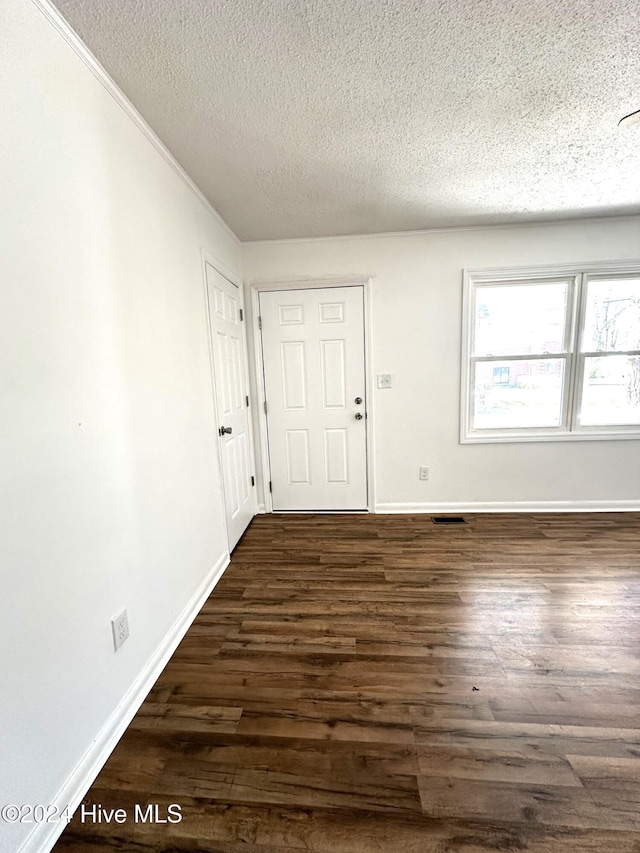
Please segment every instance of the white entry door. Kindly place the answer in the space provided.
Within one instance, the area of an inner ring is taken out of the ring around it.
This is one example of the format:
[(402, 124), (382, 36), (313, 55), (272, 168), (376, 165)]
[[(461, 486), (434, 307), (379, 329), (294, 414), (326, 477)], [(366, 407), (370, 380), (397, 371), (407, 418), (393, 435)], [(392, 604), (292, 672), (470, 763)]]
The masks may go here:
[(240, 289), (225, 278), (210, 264), (206, 263), (206, 276), (218, 421), (217, 428), (220, 445), (226, 517), (230, 551), (232, 550), (255, 514), (255, 492), (252, 482), (252, 467), (245, 365), (245, 350), (241, 316), (242, 299)]
[(366, 423), (364, 336), (364, 290), (362, 286), (260, 292), (260, 304), (273, 510), (363, 510), (367, 507)]

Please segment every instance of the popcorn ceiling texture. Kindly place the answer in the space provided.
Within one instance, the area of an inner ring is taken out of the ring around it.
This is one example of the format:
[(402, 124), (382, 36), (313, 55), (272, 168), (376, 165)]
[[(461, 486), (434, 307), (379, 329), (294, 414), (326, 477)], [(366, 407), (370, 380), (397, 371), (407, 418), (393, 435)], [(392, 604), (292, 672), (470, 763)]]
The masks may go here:
[(640, 132), (618, 131), (617, 120), (640, 106), (640, 4), (635, 0), (161, 0), (56, 0), (57, 7), (236, 233), (244, 240), (365, 233), (640, 212)]

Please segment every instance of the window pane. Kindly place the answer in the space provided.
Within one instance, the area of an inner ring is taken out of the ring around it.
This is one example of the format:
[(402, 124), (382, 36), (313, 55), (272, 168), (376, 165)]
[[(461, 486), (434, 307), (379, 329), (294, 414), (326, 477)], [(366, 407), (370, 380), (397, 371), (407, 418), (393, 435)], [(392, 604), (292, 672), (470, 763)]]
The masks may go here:
[(490, 286), (478, 286), (475, 291), (475, 355), (515, 355), (531, 353), (563, 352), (567, 295), (568, 287), (566, 282), (555, 283)]
[(640, 357), (615, 356), (586, 358), (580, 421), (581, 425), (609, 425), (640, 424)]
[(588, 284), (583, 351), (615, 351), (640, 349), (640, 278), (611, 280), (590, 280)]
[(528, 359), (523, 360), (476, 362), (475, 367), (473, 429), (525, 428), (532, 427), (559, 427), (562, 419), (562, 394), (565, 365), (565, 359)]

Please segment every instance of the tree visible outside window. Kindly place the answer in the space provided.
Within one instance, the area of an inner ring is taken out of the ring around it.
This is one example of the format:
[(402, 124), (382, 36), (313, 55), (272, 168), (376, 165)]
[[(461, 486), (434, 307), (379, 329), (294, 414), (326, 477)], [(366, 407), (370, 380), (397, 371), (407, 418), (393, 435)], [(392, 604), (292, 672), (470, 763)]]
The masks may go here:
[(640, 357), (634, 353), (640, 351), (640, 279), (594, 279), (587, 280), (586, 312), (582, 350), (586, 352), (580, 419), (581, 425), (640, 423)]

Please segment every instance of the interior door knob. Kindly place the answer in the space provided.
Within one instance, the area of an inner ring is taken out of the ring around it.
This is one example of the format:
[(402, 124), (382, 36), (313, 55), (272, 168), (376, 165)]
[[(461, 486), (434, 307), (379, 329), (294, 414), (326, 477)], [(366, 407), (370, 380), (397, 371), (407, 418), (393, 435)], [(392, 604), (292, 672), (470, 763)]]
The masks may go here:
[(362, 420), (363, 418), (363, 417), (362, 413), (358, 412), (355, 415), (355, 419), (358, 420)]
[(232, 427), (225, 427), (223, 426), (219, 428), (219, 434), (220, 436), (224, 436), (224, 434), (231, 434), (232, 432)]
[(359, 396), (355, 398), (355, 404), (360, 405), (361, 405), (363, 401), (362, 397)]

